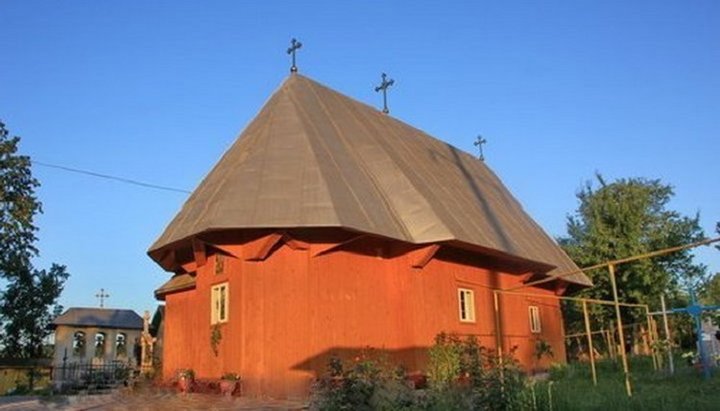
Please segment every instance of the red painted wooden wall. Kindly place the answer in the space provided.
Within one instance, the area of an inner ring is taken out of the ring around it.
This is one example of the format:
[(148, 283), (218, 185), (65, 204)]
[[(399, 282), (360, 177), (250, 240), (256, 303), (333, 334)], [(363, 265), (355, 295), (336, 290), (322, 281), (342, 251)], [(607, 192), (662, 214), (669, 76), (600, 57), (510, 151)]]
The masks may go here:
[[(167, 295), (163, 370), (166, 378), (171, 378), (179, 368), (193, 368), (198, 378), (216, 378), (227, 372), (238, 372), (242, 375), (244, 395), (279, 397), (306, 397), (313, 378), (325, 369), (332, 354), (351, 358), (367, 346), (386, 351), (410, 371), (422, 371), (426, 363), (426, 352), (439, 332), (477, 335), (482, 345), (495, 348), (495, 329), (492, 288), (509, 286), (520, 282), (521, 276), (482, 268), (484, 256), (473, 257), (475, 264), (467, 264), (467, 257), (454, 262), (453, 252), (439, 253), (421, 269), (411, 267), (418, 257), (409, 252), (413, 246), (369, 239), (360, 240), (323, 254), (315, 255), (329, 246), (324, 242), (309, 242), (309, 249), (296, 249), (280, 244), (264, 261), (247, 261), (248, 247), (234, 246), (235, 256), (225, 256), (223, 273), (215, 274), (215, 254), (210, 252), (206, 263), (196, 271), (196, 288)], [(517, 346), (516, 357), (528, 368), (535, 366), (533, 354), (536, 338), (542, 338), (550, 343), (554, 352), (553, 361), (565, 361), (562, 318), (557, 300), (512, 296), (501, 296), (504, 347)], [(217, 357), (211, 349), (210, 286), (228, 281), (230, 305), (229, 321), (221, 326), (221, 339)], [(459, 287), (473, 289), (475, 295), (476, 323), (463, 323), (459, 320), (457, 291)], [(542, 332), (539, 336), (530, 333), (528, 305), (540, 306)], [(552, 292), (544, 289), (531, 289), (525, 291), (548, 294)]]

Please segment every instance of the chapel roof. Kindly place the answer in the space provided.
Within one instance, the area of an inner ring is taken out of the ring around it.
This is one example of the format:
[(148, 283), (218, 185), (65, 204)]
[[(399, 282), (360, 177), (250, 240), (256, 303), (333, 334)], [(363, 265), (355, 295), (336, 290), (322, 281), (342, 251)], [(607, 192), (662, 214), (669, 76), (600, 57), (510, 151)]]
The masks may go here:
[[(550, 275), (577, 270), (576, 266), (551, 237), (525, 212), (520, 204), (483, 161), (422, 131), (299, 74), (289, 76), (192, 194), (148, 252), (156, 261), (164, 248), (198, 234), (213, 231), (258, 228), (338, 227), (415, 244), (444, 243), (463, 244), (548, 265)], [(579, 285), (592, 285), (582, 272), (564, 278)]]
[(130, 329), (143, 329), (143, 319), (136, 313), (132, 310), (124, 309), (88, 308), (72, 307), (53, 320), (52, 326), (66, 325), (70, 326), (93, 327), (109, 328)]

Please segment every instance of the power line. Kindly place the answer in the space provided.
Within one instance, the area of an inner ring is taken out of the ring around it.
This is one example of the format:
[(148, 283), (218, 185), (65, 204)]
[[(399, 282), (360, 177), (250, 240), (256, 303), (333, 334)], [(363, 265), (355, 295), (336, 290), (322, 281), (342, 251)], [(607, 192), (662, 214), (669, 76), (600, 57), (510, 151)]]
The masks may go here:
[(35, 160), (31, 160), (33, 164), (45, 167), (91, 176), (120, 182), (133, 185), (141, 186), (147, 188), (183, 193), (188, 194), (192, 192), (182, 189), (149, 183), (139, 181), (111, 175), (94, 172), (60, 165), (47, 163)]

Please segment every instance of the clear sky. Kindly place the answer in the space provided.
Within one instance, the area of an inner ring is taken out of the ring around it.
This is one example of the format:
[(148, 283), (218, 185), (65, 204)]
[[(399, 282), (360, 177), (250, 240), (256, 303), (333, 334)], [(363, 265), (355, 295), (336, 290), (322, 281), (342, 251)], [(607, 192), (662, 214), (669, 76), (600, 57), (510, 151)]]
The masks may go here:
[[(598, 171), (609, 179), (624, 177), (658, 178), (676, 188), (671, 207), (685, 214), (700, 213), (703, 227), (711, 236), (720, 213), (720, 1), (627, 1), (429, 2), (334, 1), (321, 2), (121, 1), (0, 1), (0, 116), (13, 134), (22, 136), (21, 151), (38, 160), (192, 191), (288, 74), (289, 58), (284, 52), (293, 36), (304, 43), (297, 60), (302, 73), (356, 99), (380, 107), (381, 97), (372, 90), (383, 70), (397, 81), (389, 97), (392, 115), (466, 151), (476, 152), (472, 144), (479, 133), (489, 140), (484, 149), (488, 163), (532, 215), (553, 236), (565, 234), (565, 217), (577, 207), (576, 191)], [(186, 194), (154, 190), (37, 166), (33, 170), (42, 183), (39, 193), (46, 213), (38, 219), (42, 267), (54, 262), (66, 264), (71, 274), (61, 301), (66, 306), (94, 306), (101, 286), (110, 292), (109, 306), (154, 309), (153, 290), (170, 277), (147, 257), (145, 252), (185, 201)], [(706, 247), (698, 256), (714, 271), (720, 271), (720, 252)]]

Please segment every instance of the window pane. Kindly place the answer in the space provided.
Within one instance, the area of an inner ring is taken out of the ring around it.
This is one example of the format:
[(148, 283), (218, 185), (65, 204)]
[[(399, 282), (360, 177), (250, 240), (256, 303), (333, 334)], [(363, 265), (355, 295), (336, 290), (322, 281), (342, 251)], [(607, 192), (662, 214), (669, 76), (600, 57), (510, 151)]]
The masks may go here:
[(539, 308), (536, 306), (529, 306), (530, 326), (531, 332), (535, 333), (539, 333), (541, 330), (541, 325), (540, 321)]
[(224, 286), (220, 288), (220, 295), (219, 310), (220, 308), (219, 315), (219, 320), (225, 320), (225, 306), (226, 302), (225, 293), (226, 290)]
[(85, 348), (86, 340), (85, 333), (81, 331), (74, 332), (73, 343), (73, 355), (81, 357), (85, 355)]
[(458, 288), (458, 295), (459, 313), (460, 321), (467, 322), (474, 322), (475, 320), (474, 303), (473, 290)]

